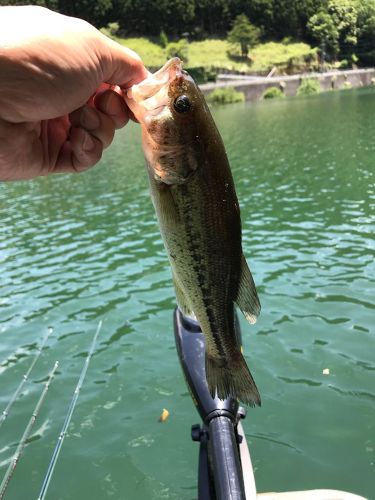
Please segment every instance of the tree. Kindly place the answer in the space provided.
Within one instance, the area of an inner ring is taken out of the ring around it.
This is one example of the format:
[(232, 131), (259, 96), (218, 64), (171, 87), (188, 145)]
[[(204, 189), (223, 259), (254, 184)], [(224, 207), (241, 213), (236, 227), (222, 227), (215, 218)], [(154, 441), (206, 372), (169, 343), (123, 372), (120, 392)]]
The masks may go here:
[(321, 47), (325, 49), (335, 59), (337, 55), (339, 48), (339, 31), (332, 18), (328, 13), (324, 11), (320, 11), (309, 19), (307, 26), (313, 37), (318, 43)]
[(102, 27), (105, 23), (106, 15), (110, 10), (112, 6), (112, 0), (98, 0), (94, 2), (90, 0), (58, 0), (58, 6), (57, 10), (61, 13), (71, 16), (82, 18), (98, 27)]
[(7, 6), (26, 5), (30, 5), (30, 4), (48, 8), (54, 10), (58, 10), (58, 0), (32, 0), (28, 1), (22, 0), (0, 0), (0, 6)]
[(356, 53), (358, 56), (360, 62), (364, 64), (373, 66), (375, 63), (375, 0), (368, 0), (365, 2), (360, 2), (358, 9), (358, 41), (356, 49)]
[(167, 36), (176, 36), (180, 37), (184, 32), (189, 32), (193, 25), (195, 17), (195, 0), (176, 0), (173, 2), (169, 0), (112, 0), (112, 9), (109, 15), (111, 19), (119, 22), (122, 31), (128, 35), (138, 35), (158, 37), (163, 29)]
[(215, 34), (215, 35), (226, 32), (230, 26), (231, 16), (229, 11), (228, 0), (195, 0), (195, 13), (196, 17), (195, 22), (201, 33), (206, 34)]
[[(366, 0), (366, 2), (361, 2), (361, 0), (328, 0), (327, 9), (321, 10), (316, 14), (310, 17), (307, 25), (313, 37), (321, 44), (325, 44), (328, 50), (335, 58), (338, 54), (342, 57), (349, 59), (355, 54), (361, 30), (359, 24), (360, 12), (369, 5), (373, 4), (373, 0)], [(364, 17), (369, 18), (366, 14)]]
[(339, 33), (339, 43), (341, 55), (347, 58), (355, 51), (358, 39), (358, 29), (357, 25), (358, 17), (358, 7), (359, 3), (358, 0), (329, 0), (328, 5), (328, 12)]
[(254, 25), (250, 22), (246, 15), (242, 14), (237, 16), (233, 24), (233, 28), (228, 34), (228, 41), (233, 44), (239, 44), (241, 51), (241, 57), (247, 57), (250, 49), (255, 46), (258, 41), (260, 34), (260, 30)]

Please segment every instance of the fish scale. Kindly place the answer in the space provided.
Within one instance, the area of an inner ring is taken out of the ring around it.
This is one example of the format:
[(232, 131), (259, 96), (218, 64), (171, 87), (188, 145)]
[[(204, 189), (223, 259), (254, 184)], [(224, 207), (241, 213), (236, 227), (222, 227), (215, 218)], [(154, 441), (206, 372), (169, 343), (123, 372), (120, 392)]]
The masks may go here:
[(248, 404), (260, 404), (260, 396), (242, 353), (235, 331), (234, 303), (237, 303), (249, 321), (254, 323), (260, 311), (260, 306), (252, 277), (242, 253), (240, 213), (233, 180), (223, 143), (202, 95), (192, 79), (181, 68), (181, 62), (175, 58), (169, 62), (159, 71), (131, 89), (127, 102), (142, 126), (143, 145), (148, 168), (151, 193), (163, 240), (171, 265), (178, 305), (186, 315), (194, 315), (200, 324), (206, 340), (206, 377), (211, 394), (224, 398), (231, 395)]

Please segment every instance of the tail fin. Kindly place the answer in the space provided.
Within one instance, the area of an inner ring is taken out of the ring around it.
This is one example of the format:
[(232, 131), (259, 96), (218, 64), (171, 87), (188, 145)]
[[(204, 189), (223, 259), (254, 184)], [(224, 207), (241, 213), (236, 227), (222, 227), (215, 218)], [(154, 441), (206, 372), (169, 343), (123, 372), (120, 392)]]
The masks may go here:
[(259, 393), (255, 383), (244, 358), (240, 352), (235, 357), (228, 362), (224, 363), (222, 359), (214, 358), (206, 354), (206, 376), (210, 393), (215, 398), (215, 392), (220, 399), (224, 399), (231, 395), (244, 403), (254, 406), (260, 406), (261, 402)]

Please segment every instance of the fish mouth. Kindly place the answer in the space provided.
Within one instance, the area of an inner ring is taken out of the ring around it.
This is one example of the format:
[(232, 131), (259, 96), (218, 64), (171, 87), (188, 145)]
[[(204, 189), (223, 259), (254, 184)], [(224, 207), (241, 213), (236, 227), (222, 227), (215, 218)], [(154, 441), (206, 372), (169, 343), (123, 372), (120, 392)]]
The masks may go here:
[(127, 104), (139, 122), (143, 123), (149, 119), (167, 111), (168, 104), (170, 99), (168, 93), (170, 84), (177, 78), (183, 76), (182, 64), (181, 60), (177, 57), (170, 59), (160, 70), (153, 74), (150, 73), (148, 77), (138, 84), (132, 86), (126, 93), (126, 100)]

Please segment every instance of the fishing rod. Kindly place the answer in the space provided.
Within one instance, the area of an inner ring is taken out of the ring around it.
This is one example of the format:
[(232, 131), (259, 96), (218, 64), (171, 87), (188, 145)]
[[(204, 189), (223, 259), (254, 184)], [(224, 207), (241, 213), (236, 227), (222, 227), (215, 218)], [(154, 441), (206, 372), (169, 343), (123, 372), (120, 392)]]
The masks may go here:
[(58, 362), (56, 361), (53, 368), (49, 374), (47, 381), (44, 386), (44, 388), (35, 407), (31, 417), (27, 425), (13, 457), (11, 461), (0, 486), (0, 500), (3, 499), (7, 488), (16, 468), (31, 432), (33, 426), (35, 422), (45, 398), (48, 390), (58, 366)]
[(21, 381), (17, 388), (0, 417), (0, 428), (8, 416), (11, 408), (14, 403), (17, 399), (24, 385), (29, 378), (30, 374), (38, 360), (46, 343), (47, 343), (48, 339), (53, 331), (53, 328), (48, 328), (47, 333), (42, 341), (34, 358), (28, 370), (23, 376)]
[(90, 361), (94, 351), (99, 333), (102, 325), (102, 321), (99, 321), (99, 323), (83, 367), (71, 401), (61, 430), (50, 462), (37, 500), (43, 500), (45, 497), (57, 460), (73, 414), (78, 398), (88, 367)]

